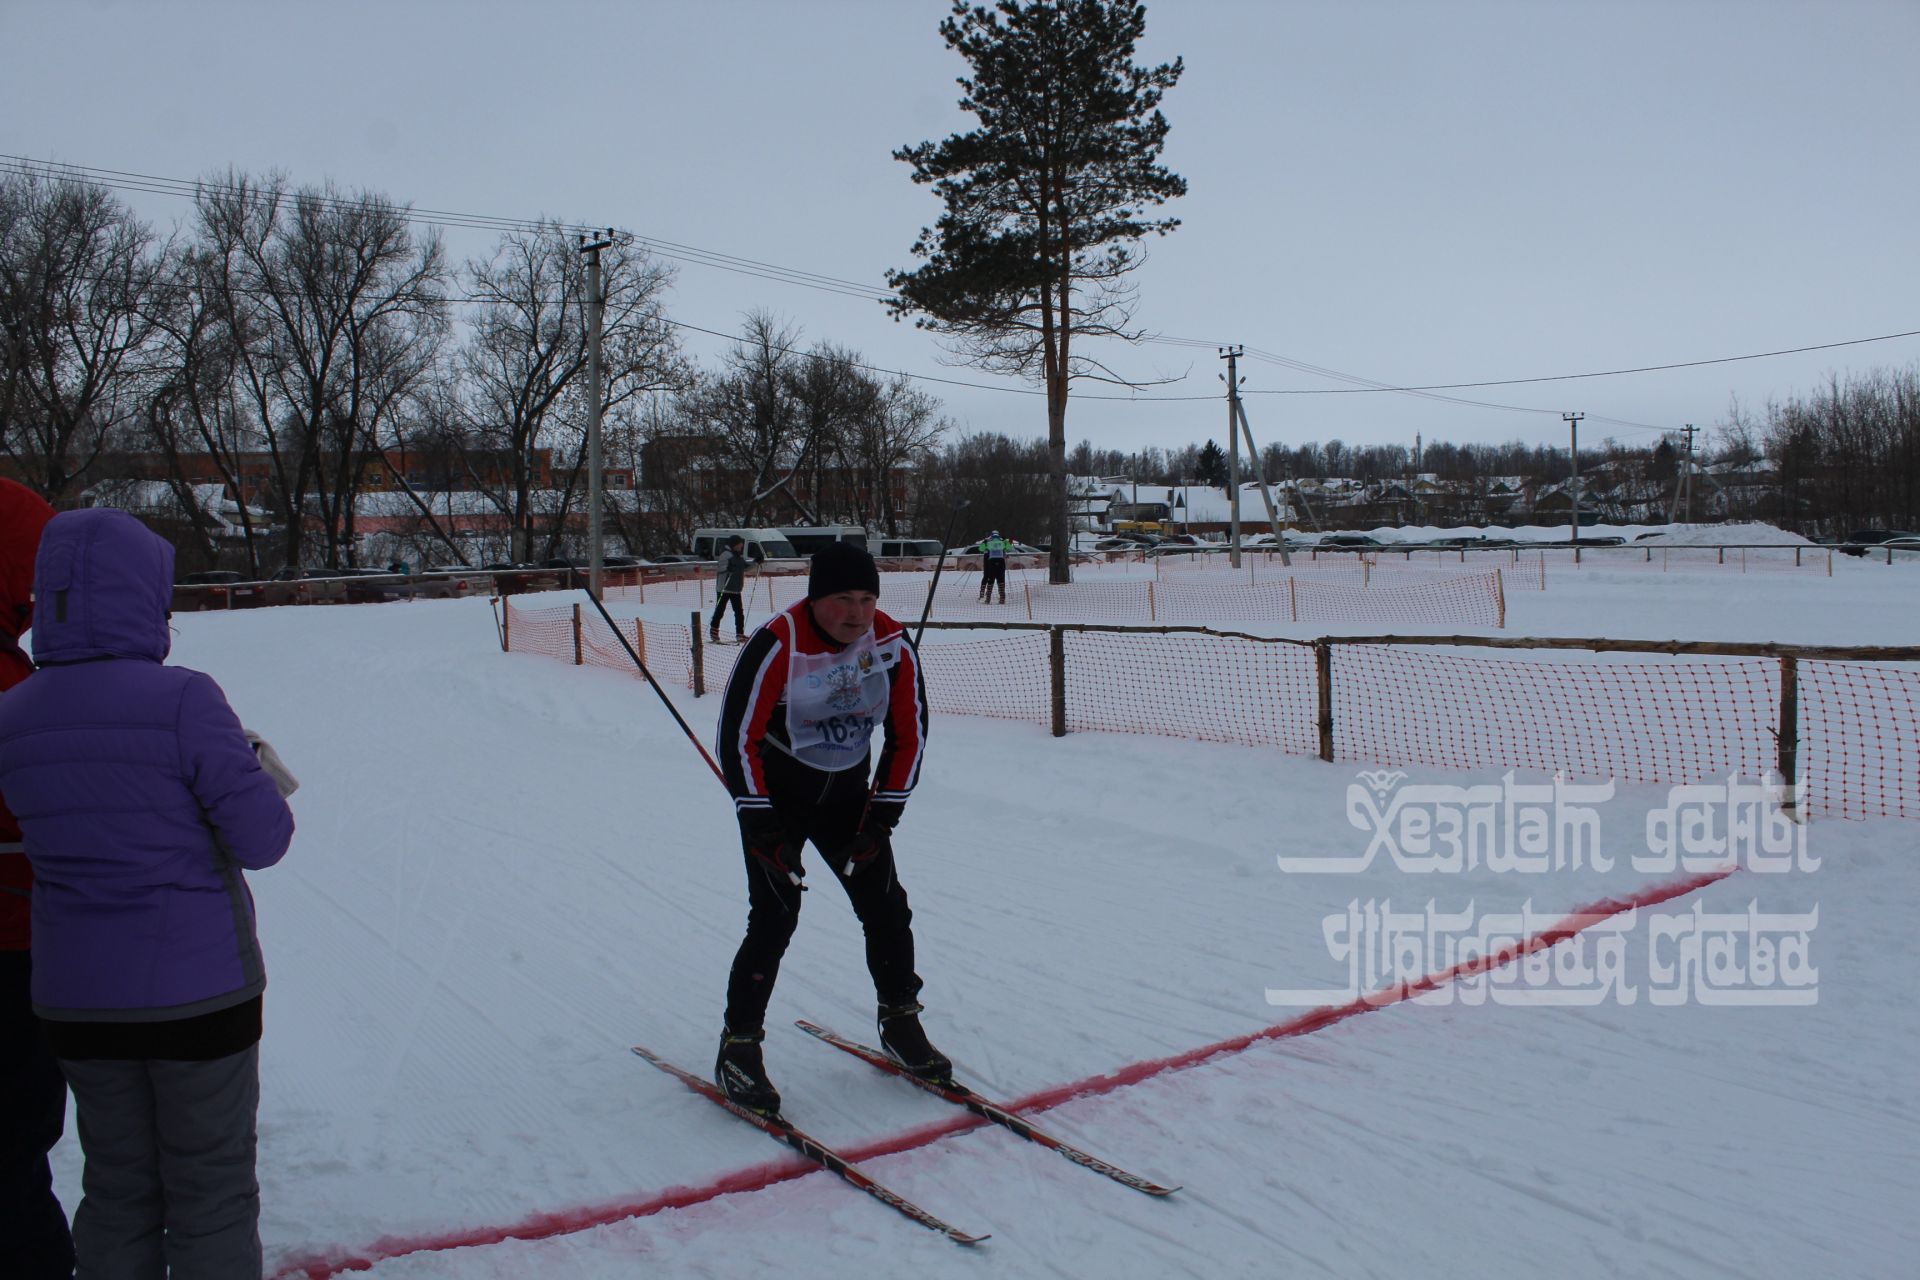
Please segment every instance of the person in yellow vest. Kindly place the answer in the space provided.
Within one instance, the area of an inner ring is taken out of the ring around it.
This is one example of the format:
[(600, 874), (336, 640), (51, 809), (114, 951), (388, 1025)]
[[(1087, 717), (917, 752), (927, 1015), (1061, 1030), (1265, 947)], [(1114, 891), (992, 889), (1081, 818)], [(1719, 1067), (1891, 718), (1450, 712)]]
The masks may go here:
[(993, 588), (997, 584), (1000, 603), (1005, 604), (1007, 558), (1011, 543), (995, 530), (977, 546), (983, 557), (981, 586), (979, 602), (989, 603)]

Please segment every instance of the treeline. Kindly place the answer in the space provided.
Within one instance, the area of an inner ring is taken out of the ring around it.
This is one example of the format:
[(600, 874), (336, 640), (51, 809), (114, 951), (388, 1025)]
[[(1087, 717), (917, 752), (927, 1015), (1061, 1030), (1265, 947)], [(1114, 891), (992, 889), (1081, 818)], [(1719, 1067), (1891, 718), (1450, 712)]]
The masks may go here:
[(1756, 415), (1736, 409), (1726, 433), (1733, 446), (1751, 454), (1763, 454), (1776, 465), (1777, 488), (1763, 517), (1802, 533), (1844, 536), (1857, 529), (1872, 527), (1909, 531), (1920, 529), (1920, 364), (1876, 370), (1846, 378), (1831, 377), (1825, 387), (1805, 398), (1769, 404)]
[[(267, 572), (283, 564), (353, 564), (368, 490), (382, 491), (377, 510), (413, 518), (418, 560), (475, 554), (445, 493), (458, 489), (503, 535), (485, 554), (526, 560), (579, 551), (588, 416), (587, 262), (570, 230), (550, 220), (503, 233), (488, 256), (451, 262), (437, 231), (385, 196), (231, 172), (204, 182), (184, 223), (162, 235), (100, 185), (17, 169), (0, 175), (0, 448), (15, 475), (60, 507), (104, 499), (138, 507), (177, 542), (183, 569), (217, 563)], [(870, 374), (855, 351), (819, 343), (803, 348), (799, 332), (765, 315), (750, 316), (734, 349), (711, 371), (687, 359), (665, 310), (672, 273), (640, 249), (617, 243), (602, 253), (604, 465), (638, 475), (650, 459), (649, 490), (609, 504), (610, 530), (635, 553), (681, 550), (690, 526), (722, 518), (786, 523), (812, 514), (893, 528), (901, 519), (897, 479), (933, 447), (945, 427), (938, 402), (901, 378)], [(245, 499), (224, 509), (240, 536), (206, 513), (206, 490), (223, 488)], [(177, 521), (162, 519), (138, 486), (170, 489)]]
[[(1342, 477), (1369, 484), (1428, 472), (1443, 481), (1467, 486), (1497, 477), (1515, 477), (1530, 487), (1559, 483), (1571, 474), (1568, 449), (1513, 441), (1502, 444), (1455, 444), (1443, 441), (1426, 442), (1417, 456), (1411, 445), (1348, 445), (1337, 439), (1289, 447), (1270, 443), (1262, 449), (1257, 470), (1242, 456), (1242, 478), (1249, 482), (1262, 476), (1272, 484), (1291, 479)], [(1135, 452), (1096, 448), (1085, 440), (1068, 455), (1073, 474), (1137, 477), (1141, 483), (1225, 485), (1230, 467), (1226, 451), (1212, 439), (1168, 451), (1152, 447)], [(1672, 476), (1681, 457), (1670, 439), (1663, 438), (1651, 447), (1635, 447), (1608, 440), (1580, 450), (1583, 469), (1638, 462), (1656, 476)], [(1703, 439), (1695, 460), (1705, 463), (1709, 458)]]

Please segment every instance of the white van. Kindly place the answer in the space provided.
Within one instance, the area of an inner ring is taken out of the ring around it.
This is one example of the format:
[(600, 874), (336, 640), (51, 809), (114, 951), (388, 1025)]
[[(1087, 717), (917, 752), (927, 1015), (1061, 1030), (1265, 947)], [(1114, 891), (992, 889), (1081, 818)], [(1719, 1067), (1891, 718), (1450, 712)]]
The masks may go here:
[(802, 556), (810, 556), (834, 542), (845, 542), (864, 547), (868, 541), (867, 531), (863, 526), (829, 525), (825, 526), (783, 526), (779, 530)]
[(730, 538), (737, 535), (745, 540), (744, 554), (751, 562), (800, 559), (800, 554), (780, 530), (768, 528), (699, 528), (694, 533), (692, 554), (697, 558), (710, 561), (718, 559)]
[(869, 538), (866, 543), (868, 551), (877, 558), (894, 557), (939, 557), (944, 549), (938, 539), (889, 538)]

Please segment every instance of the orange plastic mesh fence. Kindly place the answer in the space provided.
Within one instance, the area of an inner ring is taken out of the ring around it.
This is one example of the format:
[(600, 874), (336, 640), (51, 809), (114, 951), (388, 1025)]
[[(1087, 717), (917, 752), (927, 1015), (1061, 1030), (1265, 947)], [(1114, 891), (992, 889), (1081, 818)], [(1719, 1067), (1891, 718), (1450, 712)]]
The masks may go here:
[[(1159, 576), (1137, 565), (1081, 566), (1071, 584), (1049, 584), (1044, 570), (1014, 570), (1009, 574), (1003, 603), (997, 588), (990, 602), (981, 602), (978, 570), (950, 571), (942, 575), (931, 616), (941, 620), (1141, 623), (1162, 622), (1202, 625), (1353, 619), (1376, 624), (1499, 626), (1498, 592), (1492, 567), (1466, 571), (1401, 566), (1363, 566), (1350, 557), (1314, 563), (1297, 558), (1297, 573), (1263, 557), (1243, 570), (1188, 569)], [(607, 591), (608, 602), (662, 604), (710, 612), (714, 601), (710, 585), (697, 578)], [(750, 627), (805, 595), (805, 578), (797, 575), (762, 575), (750, 580), (743, 598)], [(898, 619), (915, 622), (926, 599), (931, 573), (915, 571), (882, 574), (881, 607)], [(1505, 570), (1505, 591), (1539, 589), (1537, 564), (1519, 574)], [(1288, 577), (1298, 578), (1298, 588), (1290, 591)]]
[(949, 641), (937, 636), (929, 636), (920, 648), (929, 706), (939, 713), (976, 715), (1019, 720), (1044, 725), (1050, 724), (1049, 644), (1046, 633), (1035, 631), (1012, 631), (984, 638)]
[(1068, 632), (1063, 635), (1068, 729), (1160, 734), (1210, 741), (1274, 747), (1299, 755), (1317, 751), (1314, 658), (1309, 646), (1188, 633)]
[[(1618, 654), (1603, 660), (1434, 651), (1419, 646), (1334, 644), (1332, 678), (1335, 758), (1455, 769), (1520, 768), (1560, 771), (1574, 777), (1672, 784), (1770, 778), (1776, 768), (1781, 679), (1778, 659)], [(1191, 633), (1067, 631), (1063, 635), (1068, 729), (1153, 734), (1271, 747), (1299, 755), (1317, 752), (1317, 681), (1312, 650), (1306, 645)], [(1920, 816), (1920, 669), (1908, 664), (1801, 660), (1799, 667), (1799, 769), (1806, 811), (1850, 818)], [(935, 711), (1051, 724), (1049, 637), (1043, 630), (1018, 630), (962, 639), (931, 632), (922, 648), (930, 706)], [(693, 685), (692, 630), (688, 625), (624, 619), (621, 632), (662, 684)], [(574, 610), (523, 608), (504, 600), (512, 649), (574, 662)], [(638, 674), (598, 613), (581, 611), (580, 658), (587, 664)], [(740, 648), (702, 643), (705, 689), (723, 691)]]
[(534, 652), (571, 662), (574, 656), (573, 647), (572, 612), (570, 608), (533, 610), (514, 606), (513, 597), (504, 597), (502, 601), (507, 617), (507, 629), (512, 650)]
[(1920, 817), (1920, 670), (1909, 664), (1803, 661), (1799, 665), (1801, 752), (1800, 771), (1807, 784), (1809, 808), (1849, 818), (1883, 816)]
[(978, 579), (940, 590), (933, 616), (944, 620), (1139, 623), (1202, 625), (1320, 620), (1363, 620), (1376, 624), (1500, 626), (1499, 591), (1494, 573), (1450, 575), (1419, 581), (1393, 580), (1368, 584), (1350, 573), (1331, 581), (1320, 575), (1256, 578), (1230, 574), (1181, 574), (1158, 580), (1143, 576), (1093, 576), (1063, 585), (1037, 580), (1009, 581), (1004, 604), (996, 591), (989, 603), (978, 599)]
[(1778, 662), (1765, 659), (1696, 658), (1685, 661), (1620, 654), (1620, 661), (1559, 660), (1557, 655), (1523, 658), (1435, 653), (1409, 647), (1337, 645), (1333, 661), (1335, 755), (1340, 757), (1456, 768), (1509, 767), (1562, 771), (1571, 776), (1673, 784), (1726, 778), (1735, 771), (1751, 781), (1766, 778), (1777, 762), (1773, 737), (1779, 697)]

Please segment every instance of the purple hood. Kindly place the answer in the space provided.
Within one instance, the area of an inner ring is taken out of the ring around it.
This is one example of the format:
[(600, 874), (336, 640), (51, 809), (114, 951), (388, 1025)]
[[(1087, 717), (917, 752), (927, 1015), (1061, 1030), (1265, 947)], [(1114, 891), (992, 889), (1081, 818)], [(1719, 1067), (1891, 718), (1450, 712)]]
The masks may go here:
[(271, 866), (287, 851), (293, 828), (291, 812), (257, 759), (220, 687), (208, 675), (166, 665), (173, 549), (127, 513), (91, 508), (58, 514), (46, 525), (36, 565), (33, 649), (41, 670), (0, 699), (0, 790), (19, 820), (34, 878), (32, 893), (33, 1001), (41, 1016), (58, 1020), (139, 1021), (178, 1019), (216, 1011), (253, 998), (266, 984), (243, 870)]
[(163, 662), (170, 650), (169, 614), (174, 561), (174, 548), (125, 512), (98, 508), (64, 512), (49, 523), (43, 534), (35, 574), (37, 608), (32, 635), (34, 659), (41, 666), (117, 656)]

